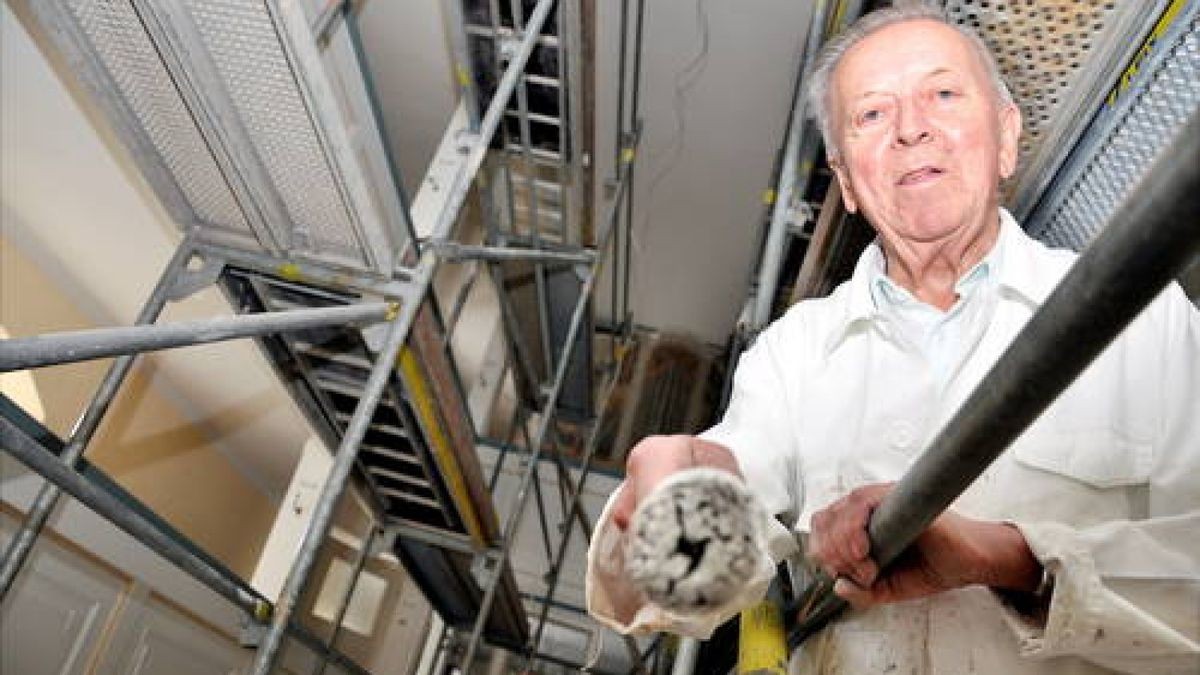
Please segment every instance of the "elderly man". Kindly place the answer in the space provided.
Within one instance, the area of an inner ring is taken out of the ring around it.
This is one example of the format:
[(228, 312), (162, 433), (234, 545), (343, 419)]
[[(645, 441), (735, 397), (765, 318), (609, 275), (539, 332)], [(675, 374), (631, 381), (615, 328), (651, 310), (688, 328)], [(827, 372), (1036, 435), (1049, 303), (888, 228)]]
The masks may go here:
[(848, 281), (826, 298), (800, 303), (762, 334), (740, 363), (729, 408), (721, 423), (699, 437), (647, 438), (630, 453), (626, 480), (605, 511), (589, 559), (589, 607), (598, 618), (621, 630), (664, 627), (703, 636), (738, 608), (685, 618), (651, 606), (622, 576), (618, 544), (637, 504), (668, 476), (686, 468), (709, 465), (745, 478), (770, 515), (770, 551), (777, 560), (796, 539), (807, 539), (805, 556), (839, 580), (835, 589), (855, 607), (793, 654), (793, 670), (806, 673), (1087, 673), (1108, 668), (1140, 673), (1200, 672), (1200, 314), (1175, 286), (1168, 289), (884, 575), (869, 557), (865, 527), (872, 509), (959, 406), (1071, 265), (1073, 254), (1048, 249), (1027, 237), (999, 203), (999, 182), (1014, 172), (1021, 119), (991, 57), (976, 36), (946, 22), (933, 10), (912, 7), (873, 12), (828, 46), (814, 74), (812, 100), (848, 210), (862, 212), (879, 233)]

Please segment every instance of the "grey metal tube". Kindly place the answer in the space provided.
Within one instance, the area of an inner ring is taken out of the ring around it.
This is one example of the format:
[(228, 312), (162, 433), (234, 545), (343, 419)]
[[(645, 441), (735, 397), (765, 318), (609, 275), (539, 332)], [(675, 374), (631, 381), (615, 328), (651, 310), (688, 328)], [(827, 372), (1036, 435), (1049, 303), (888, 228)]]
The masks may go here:
[(699, 654), (700, 648), (700, 641), (694, 638), (682, 638), (679, 645), (672, 668), (671, 675), (692, 675), (695, 669)]
[(555, 0), (540, 0), (526, 22), (526, 33), (499, 82), (492, 99), (480, 123), (479, 139), (472, 147), (464, 166), (452, 188), (444, 208), (435, 224), (432, 239), (436, 241), (446, 239), (466, 198), (471, 182), (470, 177), (475, 176), (487, 155), (490, 141), (494, 135), (519, 79), (532, 52), (538, 37)]
[[(61, 456), (63, 462), (72, 468), (83, 454), (108, 410), (118, 390), (131, 368), (136, 355), (126, 355), (118, 358), (112, 363), (84, 412), (75, 425)], [(6, 549), (0, 571), (0, 602), (5, 597), (59, 499), (61, 491), (54, 483), (48, 482), (41, 487), (20, 528)], [(166, 303), (170, 290), (178, 275), (192, 257), (191, 243), (189, 238), (179, 246), (169, 261), (146, 302), (135, 319), (135, 324), (144, 325), (154, 323)]]
[[(418, 285), (419, 292), (403, 304), (399, 316), (392, 320), (383, 346), (378, 354), (355, 410), (336, 453), (334, 462), (313, 511), (313, 516), (285, 582), (271, 625), (257, 651), (252, 672), (256, 675), (267, 675), (273, 667), (278, 656), (284, 633), (308, 580), (319, 549), (330, 529), (337, 503), (345, 489), (358, 454), (360, 445), (415, 318), (420, 300), (428, 286), (429, 274), (425, 273)], [(431, 257), (425, 256), (421, 262), (426, 273), (432, 268)]]
[[(1200, 150), (1200, 112), (1193, 112), (1189, 121), (1137, 185), (1135, 192), (1081, 257), (927, 449), (875, 511), (869, 524), (872, 558), (884, 567), (892, 561), (1000, 455), (1178, 274), (1192, 264), (1200, 250)], [(794, 644), (821, 626), (816, 622), (796, 628), (790, 641)], [(845, 604), (830, 599), (821, 613), (826, 621)]]
[(330, 0), (311, 24), (314, 42), (319, 45), (326, 41), (337, 20), (342, 18), (349, 0)]
[(27, 434), (9, 419), (0, 417), (0, 447), (20, 462), (41, 475), (82, 503), (182, 569), (260, 621), (271, 613), (271, 604), (248, 588), (230, 578), (178, 542), (114, 495), (90, 481)]
[[(625, 207), (623, 251), (621, 317), (622, 334), (628, 336), (632, 330), (629, 298), (632, 263), (632, 237), (634, 202), (636, 191), (635, 173), (637, 164), (630, 162), (627, 167), (629, 184)], [(640, 85), (646, 0), (638, 0), (634, 45), (631, 93), (629, 134), (640, 136), (642, 125), (640, 117)], [(614, 260), (618, 257), (614, 253)], [(631, 142), (630, 147), (635, 143)]]
[(195, 249), (206, 259), (217, 259), (231, 266), (258, 272), (264, 276), (278, 277), (281, 269), (289, 269), (288, 279), (301, 283), (310, 283), (336, 289), (348, 289), (390, 298), (403, 296), (410, 281), (416, 276), (411, 269), (399, 268), (394, 273), (394, 278), (377, 278), (361, 276), (351, 276), (334, 269), (325, 268), (300, 260), (285, 258), (218, 245), (210, 242), (196, 242)]
[(793, 106), (770, 224), (764, 247), (750, 324), (753, 330), (761, 329), (769, 322), (774, 295), (783, 258), (789, 208), (794, 197), (802, 188), (799, 183), (807, 184), (807, 177), (800, 172), (802, 142), (807, 131), (812, 131), (806, 120), (805, 86), (823, 39), (832, 0), (819, 0), (815, 4), (806, 38)]
[(437, 255), (447, 261), (477, 260), (494, 261), (521, 261), (584, 264), (590, 263), (596, 257), (591, 251), (560, 251), (536, 249), (526, 249), (459, 244), (455, 242), (445, 242), (434, 246)]
[[(591, 469), (591, 464), (600, 436), (600, 427), (598, 421), (589, 434), (581, 464), (579, 480), (575, 485), (569, 500), (569, 512), (564, 520), (565, 528), (557, 550), (551, 561), (550, 577), (545, 595), (540, 599), (542, 607), (531, 644), (534, 651), (538, 649), (551, 604), (553, 603), (567, 549), (569, 545), (574, 520), (578, 516), (586, 537), (589, 541), (592, 535), (590, 525), (582, 511), (580, 496)], [(629, 636), (622, 636), (634, 663), (633, 672), (644, 673), (643, 659), (633, 638)], [(620, 372), (614, 369), (601, 400), (599, 409), (603, 410), (616, 388), (619, 378)], [(530, 662), (531, 669), (536, 659)]]
[(180, 322), (171, 324), (92, 329), (13, 339), (0, 343), (0, 372), (87, 360), (134, 353), (229, 340), (273, 333), (337, 325), (377, 323), (397, 311), (394, 303), (373, 302), (355, 305), (258, 313)]
[(373, 675), (370, 672), (340, 652), (325, 645), (321, 639), (298, 623), (292, 622), (287, 628), (287, 633), (300, 643), (314, 652), (322, 659), (332, 663), (354, 675)]
[[(380, 530), (373, 526), (368, 536), (363, 542), (362, 546), (356, 553), (351, 572), (350, 582), (339, 601), (338, 609), (332, 621), (333, 628), (329, 637), (325, 642), (326, 646), (331, 650), (336, 647), (336, 643), (341, 631), (343, 622), (356, 588), (362, 571), (371, 555)], [(322, 656), (318, 666), (315, 670), (315, 675), (324, 675), (329, 662), (332, 651), (326, 651)]]
[[(479, 101), (475, 89), (475, 75), (468, 45), (462, 6), (463, 0), (442, 0), (441, 5), (445, 23), (456, 28), (449, 31), (447, 35), (453, 57), (459, 91), (467, 116), (469, 132), (477, 133), (480, 129), (480, 120)], [(498, 36), (492, 38), (498, 41)]]
[(462, 663), (466, 667), (470, 667), (482, 635), (483, 628), (495, 598), (501, 577), (522, 522), (521, 515), (528, 500), (530, 483), (541, 456), (541, 450), (554, 417), (557, 401), (561, 391), (572, 352), (595, 282), (612, 234), (615, 230), (614, 223), (621, 205), (627, 183), (624, 176), (629, 165), (623, 163), (621, 181), (606, 219), (606, 228), (597, 246), (598, 255), (580, 289), (579, 300), (574, 310), (550, 391), (544, 404), (545, 413), (541, 417), (531, 450), (529, 462), (519, 484), (518, 492), (503, 534), (501, 553), (486, 588)]
[[(532, 146), (528, 104), (528, 93), (523, 71), (517, 75), (516, 94), (518, 105), (518, 124), (522, 150), (525, 160), (525, 179), (532, 236), (535, 249), (541, 249), (541, 233), (539, 201), (537, 182), (538, 169), (532, 155)], [(548, 293), (544, 266), (540, 262), (534, 260), (534, 275), (539, 333), (542, 346), (543, 360), (547, 375), (554, 371), (553, 350), (548, 317)], [(522, 25), (523, 21), (521, 0), (509, 0), (515, 29), (528, 32)], [(560, 144), (559, 152), (560, 162), (565, 150)]]

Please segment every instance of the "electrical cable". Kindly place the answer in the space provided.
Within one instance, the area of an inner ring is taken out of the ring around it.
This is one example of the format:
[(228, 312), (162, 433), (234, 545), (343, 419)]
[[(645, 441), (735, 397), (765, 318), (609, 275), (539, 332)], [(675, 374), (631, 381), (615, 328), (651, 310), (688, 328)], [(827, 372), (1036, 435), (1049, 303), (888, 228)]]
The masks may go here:
[[(710, 25), (707, 7), (708, 0), (696, 0), (695, 9), (696, 21), (700, 45), (696, 52), (674, 77), (672, 104), (672, 109), (675, 125), (667, 145), (666, 159), (647, 184), (645, 202), (645, 212), (638, 226), (630, 228), (631, 242), (636, 253), (641, 254), (651, 229), (651, 216), (654, 210), (654, 196), (662, 180), (678, 163), (684, 148), (687, 127), (684, 109), (687, 95), (707, 69), (710, 43)], [(638, 281), (636, 273), (630, 283), (637, 291)]]

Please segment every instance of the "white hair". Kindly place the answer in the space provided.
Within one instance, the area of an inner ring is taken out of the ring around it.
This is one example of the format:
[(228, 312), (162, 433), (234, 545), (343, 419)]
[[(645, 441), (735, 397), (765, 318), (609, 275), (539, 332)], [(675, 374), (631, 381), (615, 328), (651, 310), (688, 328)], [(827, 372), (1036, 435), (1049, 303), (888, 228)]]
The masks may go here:
[(825, 143), (827, 154), (835, 157), (838, 151), (830, 126), (831, 90), (832, 76), (841, 60), (850, 49), (867, 37), (889, 26), (910, 21), (933, 21), (952, 28), (965, 38), (978, 56), (988, 73), (1000, 105), (1012, 104), (1014, 100), (1010, 90), (1004, 80), (994, 57), (979, 35), (970, 29), (949, 21), (940, 9), (919, 0), (905, 2), (899, 0), (896, 5), (871, 12), (863, 16), (842, 33), (833, 38), (822, 47), (810, 76), (807, 95), (809, 115), (814, 119)]

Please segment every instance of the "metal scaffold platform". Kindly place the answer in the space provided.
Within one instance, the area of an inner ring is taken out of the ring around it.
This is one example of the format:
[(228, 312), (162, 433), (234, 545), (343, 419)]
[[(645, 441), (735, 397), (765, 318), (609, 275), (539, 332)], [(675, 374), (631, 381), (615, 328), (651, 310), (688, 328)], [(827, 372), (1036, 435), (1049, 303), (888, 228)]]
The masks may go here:
[[(0, 428), (4, 450), (48, 479), (3, 557), (3, 590), (6, 594), (63, 492), (81, 501), (245, 611), (257, 649), (252, 673), (272, 673), (288, 639), (306, 643), (331, 669), (366, 672), (334, 648), (337, 634), (321, 639), (302, 628), (295, 614), (342, 495), (352, 489), (367, 497), (375, 522), (353, 565), (358, 574), (366, 557), (385, 547), (399, 559), (446, 625), (462, 634), (460, 661), (469, 670), (483, 642), (520, 654), (530, 663), (553, 656), (539, 651), (573, 524), (591, 533), (580, 499), (594, 441), (576, 448), (576, 473), (563, 469), (556, 417), (568, 418), (595, 439), (596, 372), (616, 372), (592, 346), (594, 294), (602, 264), (615, 264), (614, 289), (627, 272), (628, 207), (637, 133), (637, 71), (642, 3), (623, 2), (617, 175), (605, 218), (592, 222), (590, 77), (583, 65), (588, 44), (579, 0), (445, 0), (462, 99), (429, 170), (439, 179), (409, 200), (403, 193), (361, 47), (353, 2), (209, 0), (103, 2), (58, 0), (35, 4), (36, 17), (130, 154), (184, 237), (133, 326), (10, 340), (0, 346), (0, 370), (117, 356), (70, 438), (60, 441), (6, 402)], [(140, 352), (252, 336), (334, 460), (279, 597), (265, 598), (139, 504), (84, 458), (91, 439)], [(506, 348), (501, 376), (511, 371), (517, 393), (513, 428), (525, 431), (523, 463), (512, 503), (497, 509), (477, 451), (484, 429), (470, 403), (450, 345), (467, 297), (481, 278), (493, 284)], [(564, 523), (551, 529), (540, 512), (544, 538), (558, 537), (552, 577), (533, 602), (518, 586), (509, 559), (532, 494), (543, 509), (538, 468), (552, 457), (558, 472)], [(237, 316), (169, 325), (155, 323), (166, 305), (214, 285), (224, 293)], [(470, 269), (445, 314), (433, 290), (434, 276), (448, 264)], [(482, 227), (482, 240), (461, 238), (470, 209)], [(630, 639), (628, 662), (641, 671), (638, 646)]]
[[(553, 650), (552, 619), (571, 545), (590, 538), (593, 524), (582, 498), (595, 461), (619, 467), (624, 442), (644, 425), (603, 419), (622, 377), (635, 380), (629, 293), (635, 177), (642, 127), (639, 96), (645, 0), (620, 0), (616, 51), (614, 148), (595, 148), (595, 2), (588, 0), (440, 0), (460, 100), (418, 192), (405, 195), (359, 35), (357, 5), (351, 0), (47, 0), (30, 4), (45, 35), (131, 157), (182, 237), (132, 326), (21, 338), (0, 342), (0, 372), (115, 357), (68, 438), (60, 438), (0, 396), (0, 448), (47, 479), (2, 556), (0, 602), (7, 596), (64, 492), (110, 521), (241, 610), (256, 653), (251, 673), (275, 673), (289, 644), (299, 643), (318, 655), (322, 672), (368, 673), (335, 646), (356, 581), (341, 596), (332, 634), (320, 637), (302, 625), (299, 614), (344, 494), (361, 495), (371, 514), (370, 528), (351, 565), (355, 580), (369, 557), (384, 551), (398, 558), (439, 617), (430, 640), (440, 665), (477, 670), (488, 647), (518, 654), (529, 671), (542, 662), (575, 669), (585, 666)], [(949, 19), (976, 28), (996, 56), (1025, 114), (1019, 173), (1006, 184), (1006, 202), (1032, 235), (1080, 250), (1136, 202), (1132, 194), (1156, 160), (1179, 173), (1171, 145), (1200, 107), (1200, 1), (1044, 3), (943, 1)], [(150, 511), (87, 459), (88, 448), (138, 357), (147, 351), (251, 337), (333, 460), (278, 596), (268, 598)], [(730, 362), (787, 303), (829, 291), (837, 270), (870, 240), (850, 225), (803, 96), (818, 47), (878, 2), (815, 0), (809, 25), (798, 30), (795, 92), (764, 207), (759, 261), (730, 351)], [(486, 386), (474, 387), (456, 363), (454, 344), (469, 301), (483, 296), (496, 317)], [(208, 288), (220, 289), (235, 316), (168, 324), (157, 322), (167, 306)], [(606, 672), (647, 672), (647, 658), (664, 644), (622, 639)], [(546, 565), (534, 583), (513, 564), (522, 532), (537, 525)], [(1100, 251), (1116, 260), (1130, 251), (1128, 226)], [(815, 629), (839, 608), (827, 596), (801, 632)], [(612, 152), (613, 175), (594, 176), (597, 152)], [(677, 664), (695, 663), (700, 647), (684, 641)], [(500, 421), (496, 400), (510, 386), (513, 408)], [(558, 495), (543, 495), (542, 471), (551, 471)]]

